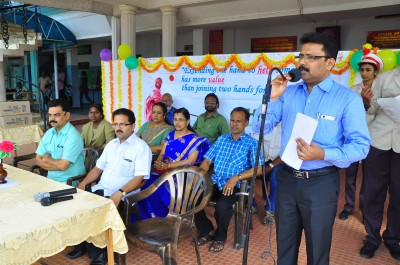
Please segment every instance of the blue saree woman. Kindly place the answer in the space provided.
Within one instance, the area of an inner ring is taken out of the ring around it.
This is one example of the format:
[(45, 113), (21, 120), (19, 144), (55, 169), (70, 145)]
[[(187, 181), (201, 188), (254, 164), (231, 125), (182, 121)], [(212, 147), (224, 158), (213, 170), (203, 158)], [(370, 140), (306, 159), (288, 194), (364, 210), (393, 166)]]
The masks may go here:
[[(198, 165), (203, 161), (203, 157), (210, 147), (209, 141), (207, 138), (198, 136), (192, 129), (190, 125), (190, 114), (188, 110), (184, 108), (180, 108), (175, 111), (174, 118), (174, 123), (175, 131), (170, 132), (166, 138), (160, 154), (154, 163), (150, 177), (142, 188), (144, 189), (154, 182), (162, 174), (176, 167), (188, 165)], [(170, 199), (169, 191), (169, 187), (167, 184), (163, 187), (158, 189), (158, 191), (149, 197), (139, 202), (140, 219), (142, 220), (154, 217), (163, 217), (167, 216)]]

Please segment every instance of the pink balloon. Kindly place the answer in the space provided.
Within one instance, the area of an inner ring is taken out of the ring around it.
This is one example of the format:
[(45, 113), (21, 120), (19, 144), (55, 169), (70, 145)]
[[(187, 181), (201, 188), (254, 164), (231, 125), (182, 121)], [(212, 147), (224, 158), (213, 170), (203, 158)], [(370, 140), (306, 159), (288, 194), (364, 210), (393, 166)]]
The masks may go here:
[(106, 49), (102, 49), (100, 53), (100, 56), (101, 60), (106, 61), (108, 61), (112, 59), (112, 53), (109, 49), (105, 48)]

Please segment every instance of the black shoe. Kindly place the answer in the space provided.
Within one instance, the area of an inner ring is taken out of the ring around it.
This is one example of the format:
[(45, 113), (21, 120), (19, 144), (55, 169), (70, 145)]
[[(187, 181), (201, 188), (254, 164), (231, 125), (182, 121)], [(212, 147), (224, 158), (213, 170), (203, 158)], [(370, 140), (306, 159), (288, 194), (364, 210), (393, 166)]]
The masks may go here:
[(374, 256), (375, 252), (375, 251), (380, 247), (372, 244), (372, 243), (363, 240), (364, 245), (360, 250), (360, 256), (367, 259), (370, 259)]
[(384, 243), (387, 249), (389, 250), (390, 254), (394, 259), (399, 260), (400, 260), (400, 247), (399, 243), (387, 244), (389, 243)]
[(344, 220), (348, 219), (349, 215), (351, 215), (351, 212), (344, 210), (339, 214), (339, 218), (340, 220)]
[(96, 258), (92, 259), (90, 265), (105, 265), (106, 263), (106, 256), (104, 252), (102, 253), (98, 256)]
[(68, 253), (67, 252), (67, 257), (72, 260), (75, 259), (79, 258), (86, 254), (86, 252), (87, 252), (85, 247), (80, 247), (76, 246), (74, 250)]

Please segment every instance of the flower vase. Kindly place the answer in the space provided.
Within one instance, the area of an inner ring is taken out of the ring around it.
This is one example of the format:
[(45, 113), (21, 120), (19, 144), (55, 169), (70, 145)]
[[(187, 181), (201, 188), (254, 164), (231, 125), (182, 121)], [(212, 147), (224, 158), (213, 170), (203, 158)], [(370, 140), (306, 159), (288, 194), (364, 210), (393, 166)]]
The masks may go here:
[(7, 172), (3, 167), (3, 165), (1, 161), (0, 162), (0, 184), (4, 184), (8, 182), (4, 179), (6, 178), (8, 173)]

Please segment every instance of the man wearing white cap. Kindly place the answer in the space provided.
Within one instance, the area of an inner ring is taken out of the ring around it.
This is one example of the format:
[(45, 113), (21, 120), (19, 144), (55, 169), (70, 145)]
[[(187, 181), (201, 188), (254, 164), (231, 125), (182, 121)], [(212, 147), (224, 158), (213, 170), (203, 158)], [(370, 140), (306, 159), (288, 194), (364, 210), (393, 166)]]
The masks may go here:
[[(399, 223), (400, 217), (400, 139), (399, 112), (390, 110), (393, 107), (398, 106), (399, 102), (400, 88), (400, 67), (381, 74), (377, 77), (376, 84), (377, 89), (371, 101), (371, 105), (366, 112), (369, 114), (376, 115), (369, 127), (370, 134), (372, 139), (370, 150), (365, 160), (365, 167), (363, 186), (364, 190), (363, 207), (364, 224), (367, 233), (366, 240), (360, 251), (360, 255), (365, 258), (372, 258), (375, 252), (379, 247), (382, 240), (394, 259), (400, 260), (400, 227)], [(385, 201), (387, 197), (389, 191), (389, 203), (387, 211), (387, 221), (386, 228), (382, 235), (380, 234), (383, 218)], [(381, 100), (395, 100), (392, 104), (385, 106)]]
[[(372, 53), (368, 53), (368, 54), (362, 57), (362, 61), (358, 63), (360, 70), (360, 74), (363, 81), (360, 83), (350, 88), (351, 89), (356, 92), (362, 97), (365, 109), (369, 108), (371, 104), (371, 100), (377, 88), (375, 80), (378, 73), (383, 67), (383, 61), (376, 55)], [(355, 204), (356, 181), (358, 172), (359, 165), (360, 163), (358, 161), (351, 164), (346, 170), (345, 197), (346, 202), (343, 210), (339, 215), (339, 219), (343, 221), (347, 219), (349, 215), (353, 212)], [(366, 120), (369, 127), (375, 116), (376, 115), (370, 115), (366, 114)], [(361, 189), (360, 196), (360, 208), (362, 211), (363, 197), (362, 199), (363, 193)], [(364, 168), (365, 161), (366, 160), (362, 160), (362, 165)]]

